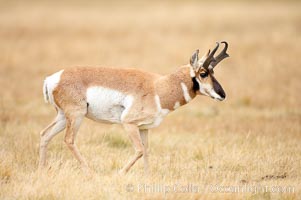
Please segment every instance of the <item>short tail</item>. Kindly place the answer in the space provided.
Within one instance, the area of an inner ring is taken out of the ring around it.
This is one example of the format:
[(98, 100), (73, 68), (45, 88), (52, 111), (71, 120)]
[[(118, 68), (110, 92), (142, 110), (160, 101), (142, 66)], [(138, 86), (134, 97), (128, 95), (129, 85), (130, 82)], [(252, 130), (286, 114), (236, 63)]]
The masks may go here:
[(60, 77), (64, 70), (62, 70), (60, 71), (55, 73), (45, 78), (47, 79), (44, 80), (43, 89), (43, 94), (45, 102), (48, 103), (55, 105), (56, 105), (54, 101), (53, 92), (53, 91), (57, 86), (60, 80)]

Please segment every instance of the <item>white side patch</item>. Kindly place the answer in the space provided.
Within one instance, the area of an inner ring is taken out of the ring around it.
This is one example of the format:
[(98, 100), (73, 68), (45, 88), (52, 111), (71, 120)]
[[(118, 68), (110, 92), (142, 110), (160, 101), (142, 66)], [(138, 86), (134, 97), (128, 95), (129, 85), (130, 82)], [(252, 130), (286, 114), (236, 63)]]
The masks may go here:
[(55, 105), (53, 97), (53, 91), (57, 86), (60, 80), (61, 74), (62, 74), (64, 70), (62, 70), (60, 71), (55, 73), (50, 76), (46, 77), (45, 81), (44, 79), (44, 84), (43, 89), (44, 99), (45, 101), (50, 103), (54, 105)]
[(126, 95), (118, 91), (111, 89), (98, 86), (94, 86), (87, 89), (87, 94), (86, 92), (87, 99), (88, 105), (89, 103), (87, 117), (97, 121), (112, 123), (120, 123), (125, 116), (128, 112), (131, 106), (134, 98), (130, 95)]
[(122, 113), (121, 117), (121, 121), (123, 121), (128, 113), (133, 104), (134, 99), (133, 96), (129, 95), (124, 99), (124, 100), (123, 104), (125, 108), (125, 109)]
[(177, 101), (174, 106), (174, 108), (173, 106), (174, 110), (180, 107), (180, 103)]
[(183, 93), (185, 101), (188, 102), (192, 99), (191, 98), (188, 91), (187, 86), (182, 82), (181, 81), (181, 86)]

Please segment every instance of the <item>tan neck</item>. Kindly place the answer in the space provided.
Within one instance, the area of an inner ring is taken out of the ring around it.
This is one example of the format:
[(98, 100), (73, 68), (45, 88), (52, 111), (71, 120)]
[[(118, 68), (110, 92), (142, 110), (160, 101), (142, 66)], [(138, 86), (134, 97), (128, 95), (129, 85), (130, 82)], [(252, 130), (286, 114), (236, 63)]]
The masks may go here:
[[(161, 105), (163, 109), (175, 110), (174, 109), (178, 106), (174, 106), (177, 105), (181, 106), (184, 105), (194, 98), (196, 94), (193, 90), (193, 83), (192, 79), (190, 75), (190, 65), (186, 65), (181, 67), (176, 71), (172, 73), (162, 77), (156, 82), (156, 91), (157, 95), (159, 95)], [(185, 95), (185, 92), (185, 88), (187, 88), (187, 91)], [(186, 95), (188, 94), (189, 96)]]

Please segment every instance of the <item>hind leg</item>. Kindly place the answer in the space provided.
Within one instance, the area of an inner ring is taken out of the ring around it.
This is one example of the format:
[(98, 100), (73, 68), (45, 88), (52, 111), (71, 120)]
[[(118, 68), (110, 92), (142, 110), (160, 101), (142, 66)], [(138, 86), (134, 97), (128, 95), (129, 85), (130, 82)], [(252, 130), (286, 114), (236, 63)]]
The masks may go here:
[(86, 171), (90, 172), (90, 169), (86, 161), (79, 151), (75, 143), (75, 139), (79, 128), (86, 113), (86, 107), (84, 110), (80, 110), (69, 112), (69, 114), (66, 114), (67, 124), (67, 126), (65, 138), (64, 140), (66, 144), (74, 156), (80, 163), (84, 171)]
[(63, 112), (62, 111), (58, 111), (58, 113), (56, 119), (41, 132), (40, 146), (40, 150), (39, 152), (40, 156), (39, 163), (39, 168), (41, 168), (46, 165), (47, 147), (48, 143), (50, 142), (52, 138), (66, 128), (66, 120)]
[(58, 110), (56, 107), (57, 114), (56, 118), (46, 127), (40, 132), (40, 136), (42, 136), (50, 130), (48, 129), (50, 129), (55, 125), (59, 118), (61, 114), (63, 114), (61, 110)]

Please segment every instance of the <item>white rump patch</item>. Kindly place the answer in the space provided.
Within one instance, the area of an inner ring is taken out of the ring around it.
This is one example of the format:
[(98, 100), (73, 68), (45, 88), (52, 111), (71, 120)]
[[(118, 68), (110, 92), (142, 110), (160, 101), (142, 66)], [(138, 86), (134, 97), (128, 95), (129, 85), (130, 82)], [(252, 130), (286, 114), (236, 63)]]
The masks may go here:
[(87, 117), (94, 120), (99, 121), (110, 123), (121, 123), (122, 120), (126, 115), (131, 106), (132, 106), (133, 98), (131, 95), (127, 95), (119, 91), (99, 86), (88, 87), (86, 94), (87, 98), (88, 105), (89, 104), (88, 108)]
[(44, 79), (43, 93), (45, 102), (48, 102), (54, 105), (55, 105), (53, 97), (53, 91), (57, 86), (60, 80), (61, 74), (62, 74), (64, 70), (62, 70), (60, 71), (55, 73), (50, 76), (46, 77), (45, 81)]
[(185, 101), (187, 102), (191, 101), (191, 97), (190, 96), (186, 85), (182, 82), (181, 81), (181, 86), (183, 93)]

